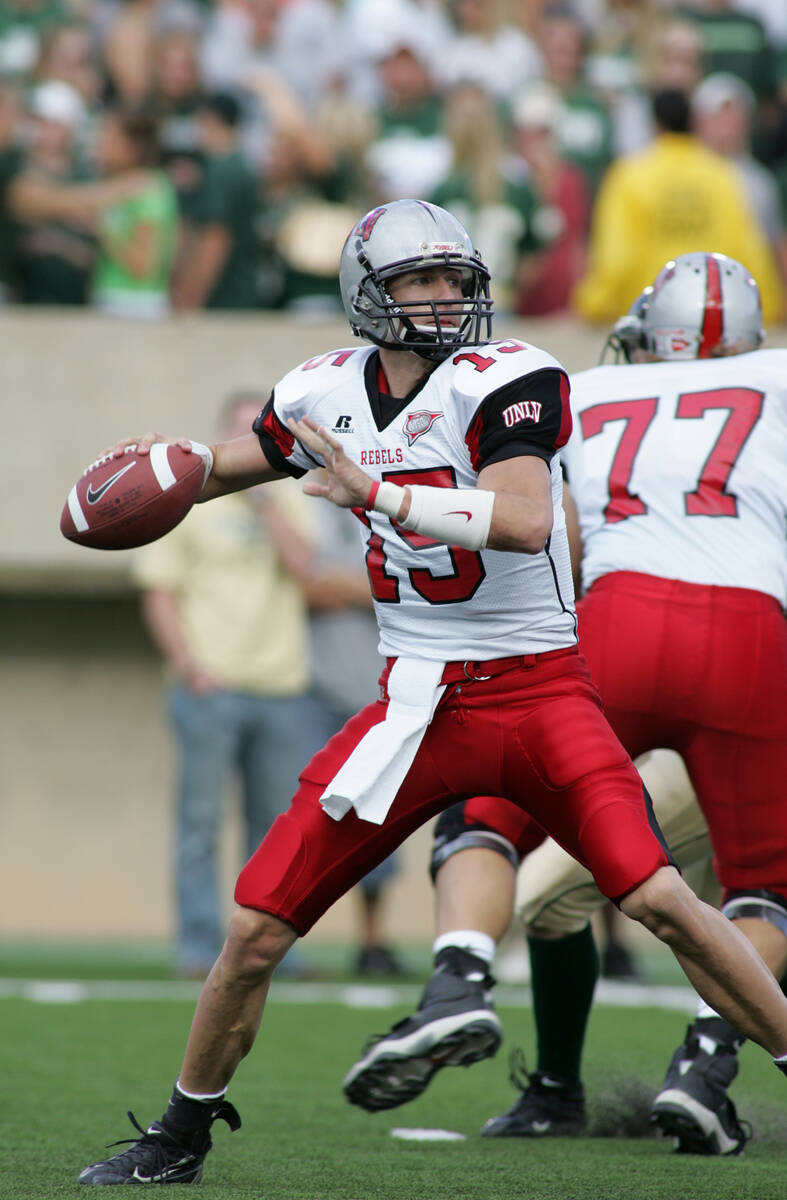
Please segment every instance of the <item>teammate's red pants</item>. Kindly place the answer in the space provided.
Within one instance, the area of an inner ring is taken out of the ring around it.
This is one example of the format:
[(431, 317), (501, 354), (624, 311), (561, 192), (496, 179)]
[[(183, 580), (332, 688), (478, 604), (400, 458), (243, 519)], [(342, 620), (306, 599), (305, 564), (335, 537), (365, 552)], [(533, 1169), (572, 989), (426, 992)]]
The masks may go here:
[[(449, 664), (443, 679), (450, 682), (383, 826), (363, 821), (352, 810), (337, 823), (322, 810), (317, 799), (368, 729), (385, 717), (385, 701), (367, 706), (319, 751), (300, 775), (301, 784), (287, 813), (279, 817), (238, 878), (235, 897), (239, 904), (269, 912), (289, 922), (303, 935), (331, 905), (425, 821), (455, 801), (479, 795), (503, 795), (532, 814), (541, 827), (591, 870), (603, 894), (616, 899), (633, 890), (668, 860), (644, 800), (642, 785), (634, 766), (605, 719), (584, 659), (576, 648), (518, 658), (515, 665), (488, 679), (468, 679), (461, 664)], [(474, 675), (486, 675), (485, 664), (475, 664)]]
[[(787, 896), (787, 624), (776, 599), (752, 590), (693, 585), (622, 571), (600, 578), (577, 605), (580, 643), (612, 727), (632, 757), (656, 748), (670, 748), (682, 755), (710, 830), (716, 874), (727, 892), (766, 889)], [(466, 823), (482, 822), (506, 837), (523, 857), (539, 842), (539, 832), (519, 809), (486, 796), (469, 800), (463, 809)]]

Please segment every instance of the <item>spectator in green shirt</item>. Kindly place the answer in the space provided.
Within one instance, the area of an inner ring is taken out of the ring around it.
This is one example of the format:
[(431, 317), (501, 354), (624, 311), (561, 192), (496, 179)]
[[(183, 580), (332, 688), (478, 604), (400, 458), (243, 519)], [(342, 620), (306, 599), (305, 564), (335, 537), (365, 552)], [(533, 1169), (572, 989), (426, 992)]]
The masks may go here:
[(169, 310), (169, 287), (178, 227), (178, 212), (175, 192), (166, 174), (154, 165), (158, 156), (156, 123), (147, 115), (121, 110), (109, 110), (103, 118), (98, 137), (97, 158), (106, 177), (127, 182), (126, 194), (119, 201), (101, 206), (96, 223), (96, 232), (99, 242), (99, 258), (93, 282), (93, 304), (112, 315), (151, 319), (165, 315)]
[(168, 312), (170, 277), (178, 224), (177, 203), (174, 191), (166, 175), (154, 165), (157, 155), (156, 126), (148, 116), (117, 109), (106, 111), (99, 129), (96, 158), (104, 176), (93, 182), (64, 184), (38, 178), (30, 172), (20, 172), (9, 181), (6, 191), (7, 213), (26, 222), (75, 221), (92, 230), (98, 242), (98, 260), (92, 284), (92, 303), (107, 313), (135, 318), (156, 318)]
[(241, 112), (239, 102), (230, 93), (217, 93), (201, 101), (198, 116), (199, 140), (204, 159), (203, 179), (191, 209), (192, 219), (182, 238), (173, 296), (176, 308), (250, 309), (258, 306), (257, 282), (260, 254), (257, 226), (259, 207), (258, 181), (240, 151), (238, 143)]

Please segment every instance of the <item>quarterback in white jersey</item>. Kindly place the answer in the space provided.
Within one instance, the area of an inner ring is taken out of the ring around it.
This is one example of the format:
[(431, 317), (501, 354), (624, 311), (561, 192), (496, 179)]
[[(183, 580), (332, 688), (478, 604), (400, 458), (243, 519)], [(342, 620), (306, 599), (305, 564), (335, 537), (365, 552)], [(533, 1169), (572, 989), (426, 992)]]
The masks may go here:
[[(340, 287), (351, 327), (378, 350), (339, 350), (301, 365), (275, 388), (271, 402), (248, 436), (200, 450), (210, 467), (201, 500), (323, 466), (323, 477), (305, 481), (304, 491), (357, 510), (366, 524), (367, 558), (387, 661), (381, 680), (381, 698), (355, 715), (303, 769), (290, 809), (277, 820), (238, 878), (228, 938), (201, 994), (178, 1080), (165, 1113), (125, 1151), (85, 1168), (79, 1179), (90, 1186), (135, 1182), (196, 1182), (211, 1144), (210, 1125), (218, 1118), (237, 1128), (239, 1116), (224, 1097), (228, 1083), (256, 1037), (272, 972), (293, 941), (423, 822), (458, 799), (485, 794), (508, 797), (590, 869), (601, 890), (673, 948), (700, 990), (775, 1057), (787, 1056), (787, 999), (729, 922), (697, 900), (673, 866), (635, 768), (607, 721), (576, 640), (556, 453), (570, 434), (567, 375), (552, 357), (519, 342), (493, 342), (487, 270), (461, 224), (447, 211), (418, 200), (400, 200), (373, 210), (350, 231), (340, 262)], [(149, 434), (117, 443), (117, 455), (133, 440), (142, 454), (162, 435)]]
[(293, 475), (304, 474), (317, 465), (307, 449), (291, 435), (288, 422), (305, 416), (333, 433), (345, 451), (371, 478), (398, 484), (458, 488), (475, 488), (480, 467), (523, 453), (541, 458), (549, 466), (554, 517), (552, 532), (540, 554), (515, 556), (488, 549), (474, 551), (401, 530), (392, 538), (390, 518), (379, 512), (359, 513), (375, 607), (381, 634), (380, 652), (387, 656), (410, 655), (447, 662), (461, 658), (486, 659), (513, 653), (539, 653), (575, 643), (576, 631), (569, 553), (562, 504), (562, 479), (557, 453), (570, 429), (567, 376), (560, 365), (547, 353), (514, 339), (452, 353), (402, 401), (381, 390), (380, 353), (374, 348), (348, 348), (306, 362), (284, 377), (255, 425), (267, 460)]

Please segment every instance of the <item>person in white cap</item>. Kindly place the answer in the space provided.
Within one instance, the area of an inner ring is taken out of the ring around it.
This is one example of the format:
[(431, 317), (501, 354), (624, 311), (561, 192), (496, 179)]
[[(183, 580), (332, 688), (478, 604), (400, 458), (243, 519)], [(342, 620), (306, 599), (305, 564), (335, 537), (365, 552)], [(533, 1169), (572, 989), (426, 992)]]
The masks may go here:
[[(76, 215), (70, 218), (66, 214), (45, 220), (25, 220), (25, 210), (17, 214), (18, 220), (13, 239), (13, 272), (18, 299), (24, 303), (78, 305), (87, 304), (91, 277), (96, 258), (96, 242), (88, 226)], [(30, 117), (30, 137), (23, 169), (27, 176), (48, 184), (67, 185), (89, 178), (89, 170), (79, 150), (79, 141), (87, 119), (86, 106), (75, 88), (62, 80), (49, 80), (36, 87), (30, 94), (27, 106)]]

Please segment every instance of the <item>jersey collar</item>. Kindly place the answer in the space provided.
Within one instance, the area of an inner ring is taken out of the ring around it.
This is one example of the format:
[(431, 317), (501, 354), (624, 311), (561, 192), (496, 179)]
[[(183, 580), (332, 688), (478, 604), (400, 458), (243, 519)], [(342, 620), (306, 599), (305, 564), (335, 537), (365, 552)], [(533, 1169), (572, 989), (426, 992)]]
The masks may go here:
[(384, 389), (387, 385), (379, 356), (379, 352), (375, 350), (368, 358), (364, 367), (364, 380), (371, 411), (377, 429), (381, 433), (407, 407), (423, 388), (433, 373), (427, 373), (419, 383), (403, 398), (393, 397)]

